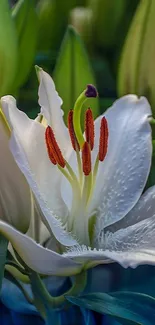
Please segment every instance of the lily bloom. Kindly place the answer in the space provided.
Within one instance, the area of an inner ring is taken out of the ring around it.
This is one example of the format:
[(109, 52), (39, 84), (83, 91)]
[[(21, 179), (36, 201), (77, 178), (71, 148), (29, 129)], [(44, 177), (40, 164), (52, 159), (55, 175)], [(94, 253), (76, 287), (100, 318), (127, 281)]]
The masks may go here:
[[(92, 111), (89, 107), (85, 115), (85, 130), (83, 135), (81, 128), (81, 113), (82, 105), (88, 98), (97, 96), (96, 89), (90, 84), (77, 100), (74, 109), (69, 112), (68, 119), (68, 130), (63, 121), (63, 113), (61, 109), (62, 101), (56, 92), (54, 83), (48, 74), (39, 68), (38, 73), (40, 82), (39, 89), (39, 104), (41, 108), (40, 115), (34, 120), (29, 119), (27, 115), (16, 107), (16, 100), (10, 96), (6, 96), (1, 99), (2, 108), (12, 131), (10, 146), (14, 159), (25, 176), (33, 192), (43, 214), (43, 222), (61, 245), (61, 249), (55, 252), (42, 246), (26, 235), (21, 233), (6, 223), (0, 221), (0, 230), (10, 241), (15, 249), (26, 264), (32, 269), (41, 274), (62, 275), (71, 275), (93, 266), (116, 261), (124, 267), (135, 267), (141, 264), (155, 264), (155, 187), (150, 188), (142, 195), (150, 169), (152, 152), (151, 129), (149, 122), (151, 111), (148, 101), (143, 97), (139, 98), (134, 95), (125, 96), (116, 101), (105, 113), (94, 121)], [(44, 123), (39, 122), (43, 119)]]

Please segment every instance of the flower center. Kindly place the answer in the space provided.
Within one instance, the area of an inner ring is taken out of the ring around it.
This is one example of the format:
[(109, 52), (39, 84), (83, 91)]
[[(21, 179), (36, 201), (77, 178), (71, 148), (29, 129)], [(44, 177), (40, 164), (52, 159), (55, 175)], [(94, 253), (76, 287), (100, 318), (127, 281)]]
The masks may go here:
[(47, 127), (45, 133), (45, 139), (49, 158), (52, 164), (56, 165), (67, 179), (71, 186), (73, 195), (72, 202), (72, 207), (67, 222), (66, 227), (68, 231), (73, 231), (81, 243), (90, 245), (89, 222), (90, 215), (88, 212), (88, 206), (92, 196), (95, 185), (99, 162), (103, 162), (107, 152), (108, 146), (108, 125), (105, 117), (101, 118), (100, 135), (98, 145), (98, 151), (94, 165), (92, 163), (92, 153), (94, 149), (94, 141), (95, 137), (93, 113), (90, 108), (87, 109), (85, 115), (85, 131), (83, 136), (81, 125), (81, 108), (87, 97), (96, 97), (97, 93), (95, 87), (91, 85), (88, 85), (86, 90), (80, 95), (75, 104), (74, 109), (69, 111), (68, 116), (68, 129), (73, 150), (75, 151), (77, 160), (78, 170), (78, 177), (70, 165), (65, 159), (56, 140), (53, 130), (50, 126)]

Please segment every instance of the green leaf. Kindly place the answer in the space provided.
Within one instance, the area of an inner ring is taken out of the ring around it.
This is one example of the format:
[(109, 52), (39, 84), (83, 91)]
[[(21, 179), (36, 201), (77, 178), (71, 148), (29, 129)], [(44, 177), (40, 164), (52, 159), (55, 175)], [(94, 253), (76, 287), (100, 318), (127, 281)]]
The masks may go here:
[(18, 63), (18, 69), (15, 81), (15, 83), (14, 87), (17, 88), (23, 84), (26, 80), (29, 74), (33, 64), (36, 52), (36, 48), (38, 35), (38, 18), (35, 10), (34, 1), (24, 0), (19, 0), (15, 6), (13, 8), (12, 13), (12, 17), (14, 21), (16, 29), (18, 40), (18, 52), (19, 56)]
[(37, 6), (37, 10), (39, 18), (39, 38), (38, 47), (39, 51), (46, 53), (47, 53), (51, 50), (57, 51), (61, 43), (62, 37), (63, 39), (64, 32), (68, 22), (68, 15), (70, 10), (78, 4), (77, 0), (69, 0), (65, 1), (59, 0), (39, 0)]
[[(89, 0), (88, 5), (91, 9), (93, 13), (93, 20), (94, 38), (94, 42), (99, 46), (105, 48), (103, 49), (108, 49), (114, 47), (114, 45), (116, 49), (117, 44), (119, 41), (121, 37), (122, 31), (122, 21), (127, 5), (127, 1), (121, 0), (114, 1), (104, 0)], [(117, 36), (117, 41), (116, 38), (116, 34)]]
[(4, 236), (0, 234), (0, 289), (1, 291), (2, 282), (4, 275), (4, 270), (6, 258), (7, 253), (8, 241)]
[[(84, 89), (86, 88), (87, 84), (96, 84), (94, 77), (84, 45), (79, 36), (72, 27), (68, 27), (67, 31), (62, 44), (60, 52), (57, 62), (53, 77), (55, 82), (57, 91), (63, 100), (63, 108), (65, 115), (65, 121), (67, 118), (67, 114), (70, 109), (72, 109), (77, 98)], [(99, 110), (99, 103), (98, 99), (90, 99), (87, 107), (91, 107), (93, 109), (94, 117), (98, 116)]]
[(76, 305), (82, 307), (104, 314), (108, 315), (119, 321), (122, 324), (128, 324), (135, 325), (133, 324), (144, 325), (153, 325), (155, 318), (155, 299), (152, 297), (144, 294), (129, 292), (116, 292), (111, 294), (101, 293), (95, 293), (84, 295), (80, 297), (66, 297), (67, 300)]
[(18, 55), (17, 48), (17, 40), (16, 33), (13, 22), (11, 18), (11, 14), (9, 8), (9, 2), (6, 0), (0, 0), (0, 97), (4, 95), (6, 95), (11, 92), (12, 88), (12, 86), (16, 72)]

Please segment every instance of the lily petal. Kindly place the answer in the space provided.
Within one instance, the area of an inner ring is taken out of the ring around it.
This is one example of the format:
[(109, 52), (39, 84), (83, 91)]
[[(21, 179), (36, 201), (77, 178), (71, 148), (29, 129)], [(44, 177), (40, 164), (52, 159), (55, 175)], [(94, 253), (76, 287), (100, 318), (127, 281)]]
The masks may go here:
[(38, 96), (39, 94), (39, 103), (41, 107), (41, 114), (46, 118), (47, 122), (52, 128), (54, 132), (57, 142), (58, 142), (62, 152), (63, 152), (67, 157), (71, 150), (71, 144), (69, 136), (67, 129), (63, 120), (63, 115), (64, 113), (62, 109), (61, 110), (62, 101), (57, 92), (53, 81), (49, 74), (44, 71), (40, 68), (37, 68), (38, 75), (40, 82)]
[(16, 229), (5, 223), (0, 221), (0, 232), (10, 241), (14, 248), (25, 263), (29, 267), (35, 271), (41, 274), (51, 275), (66, 276), (73, 275), (79, 273), (81, 269), (81, 265), (55, 252), (43, 247), (39, 244), (38, 244), (32, 239), (26, 235), (23, 234), (16, 230)]
[[(153, 216), (137, 223), (124, 229), (121, 229), (115, 232), (113, 235), (109, 236), (106, 246), (112, 254), (111, 255), (111, 259), (113, 259), (119, 263), (124, 267), (128, 267), (129, 266), (134, 268), (140, 265), (148, 264), (151, 265), (155, 265), (155, 239), (154, 241), (155, 235), (155, 213)], [(110, 253), (109, 256), (110, 258)]]
[(88, 249), (85, 247), (79, 247), (76, 249), (64, 254), (64, 256), (69, 257), (76, 261), (84, 264), (86, 269), (87, 268), (94, 266), (98, 264), (104, 264), (116, 261), (125, 268), (130, 267), (135, 268), (139, 265), (143, 265), (147, 264), (151, 265), (155, 265), (155, 214), (153, 217), (149, 218), (127, 228), (119, 230), (113, 234), (110, 233), (105, 235), (105, 249), (95, 250)]
[(0, 219), (5, 221), (9, 223), (22, 232), (26, 232), (29, 226), (31, 216), (31, 212), (32, 206), (30, 190), (27, 182), (17, 165), (10, 151), (9, 146), (9, 142), (10, 132), (4, 120), (1, 111), (0, 113), (0, 146), (1, 150), (0, 165)]
[[(63, 178), (61, 184), (61, 194), (64, 201), (67, 206), (69, 211), (71, 211), (73, 195), (73, 193), (71, 185), (66, 178)], [(72, 168), (72, 169), (77, 177), (79, 176), (78, 173), (78, 168), (77, 159), (75, 151), (72, 151), (72, 152), (69, 158), (69, 164)]]
[[(131, 210), (138, 200), (144, 188), (150, 170), (152, 149), (151, 134), (151, 128), (149, 124), (148, 118), (151, 114), (150, 106), (146, 98), (142, 97), (139, 99), (134, 95), (129, 95), (123, 97), (115, 102), (111, 108), (106, 111), (105, 116), (108, 122), (109, 134), (108, 151), (104, 162), (100, 162), (97, 179), (93, 205), (98, 206), (97, 227), (96, 226), (97, 231), (96, 235), (97, 237), (102, 229), (120, 220)], [(96, 139), (99, 139), (101, 117), (95, 121), (95, 131)], [(95, 150), (98, 151), (98, 145), (96, 141), (95, 146)]]
[(45, 144), (44, 126), (36, 121), (29, 119), (25, 113), (17, 109), (15, 99), (10, 96), (6, 96), (1, 99), (3, 109), (8, 121), (12, 128), (12, 135), (10, 143), (10, 148), (16, 162), (26, 178), (39, 204), (44, 216), (44, 221), (52, 230), (56, 238), (61, 241), (62, 244), (67, 245), (73, 245), (76, 241), (71, 238), (63, 229), (61, 226), (61, 222), (56, 217), (64, 216), (64, 219), (68, 212), (67, 208), (60, 195), (60, 181), (62, 176), (58, 169), (50, 161), (47, 152)]
[(26, 234), (27, 235), (32, 238), (37, 242), (41, 244), (44, 244), (48, 239), (51, 235), (48, 230), (44, 223), (41, 221), (45, 218), (44, 217), (40, 208), (33, 194), (33, 197), (32, 197), (34, 209), (33, 208), (34, 213), (32, 214), (29, 228)]
[(107, 230), (113, 233), (120, 229), (125, 228), (126, 228), (143, 220), (152, 217), (155, 213), (155, 186), (153, 186), (147, 190), (140, 198), (137, 203), (129, 213), (121, 220), (110, 226), (105, 230)]
[(122, 229), (120, 229), (114, 233), (110, 233), (110, 232), (105, 233), (105, 242), (104, 246), (110, 250), (118, 251), (131, 250), (139, 250), (139, 248), (151, 249), (155, 248), (154, 234), (155, 230), (155, 214), (151, 217), (143, 220), (126, 228)]

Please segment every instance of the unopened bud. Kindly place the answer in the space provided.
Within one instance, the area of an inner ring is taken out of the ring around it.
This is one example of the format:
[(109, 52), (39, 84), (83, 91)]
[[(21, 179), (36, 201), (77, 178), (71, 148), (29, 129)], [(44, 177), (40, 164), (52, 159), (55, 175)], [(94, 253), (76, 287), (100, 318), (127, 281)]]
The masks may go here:
[(88, 47), (90, 50), (93, 44), (93, 25), (92, 23), (93, 13), (91, 9), (92, 8), (78, 7), (71, 10), (70, 15), (70, 24), (73, 25), (73, 26), (80, 35), (83, 40)]
[(138, 6), (126, 39), (121, 58), (120, 63), (118, 81), (118, 92), (119, 96), (121, 96), (130, 93), (134, 93), (140, 96), (146, 96), (150, 103), (154, 112), (155, 112), (155, 46), (155, 40), (154, 36), (155, 24), (155, 1), (151, 1), (141, 0)]

